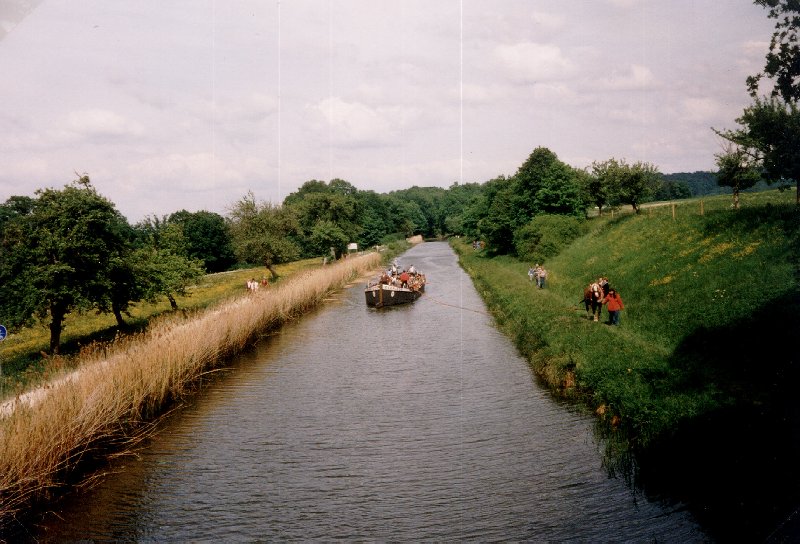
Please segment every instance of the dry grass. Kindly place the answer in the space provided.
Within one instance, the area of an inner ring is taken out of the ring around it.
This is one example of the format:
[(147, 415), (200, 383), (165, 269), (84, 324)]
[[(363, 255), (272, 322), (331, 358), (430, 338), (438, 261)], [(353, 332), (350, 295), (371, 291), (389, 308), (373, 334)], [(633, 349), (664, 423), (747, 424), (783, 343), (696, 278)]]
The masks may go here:
[[(95, 348), (94, 342), (107, 343), (115, 333), (119, 334), (115, 318), (111, 314), (92, 311), (75, 311), (67, 316), (62, 335), (62, 356), (43, 356), (49, 349), (49, 319), (38, 321), (32, 326), (11, 331), (2, 344), (2, 368), (0, 374), (0, 400), (22, 393), (27, 389), (50, 381), (54, 372), (75, 366), (73, 359), (81, 350)], [(314, 258), (275, 265), (280, 277), (276, 281), (265, 267), (259, 267), (205, 275), (183, 295), (175, 295), (181, 313), (203, 310), (246, 292), (245, 284), (250, 278), (260, 279), (269, 276), (271, 287), (289, 280), (292, 276), (321, 267), (320, 259)], [(126, 318), (131, 329), (143, 328), (166, 314), (175, 313), (165, 297), (153, 302), (140, 301), (132, 305)], [(127, 330), (121, 334), (128, 334)]]
[(163, 413), (175, 400), (191, 392), (202, 375), (253, 343), (261, 333), (301, 314), (322, 301), (328, 293), (344, 285), (353, 278), (376, 268), (381, 260), (377, 253), (348, 259), (312, 272), (304, 272), (274, 288), (239, 297), (190, 318), (172, 317), (155, 324), (146, 332), (84, 356), (79, 369), (4, 406), (0, 414), (0, 526), (14, 517), (24, 507), (50, 497), (52, 492), (66, 483), (81, 462), (135, 443), (157, 415)]

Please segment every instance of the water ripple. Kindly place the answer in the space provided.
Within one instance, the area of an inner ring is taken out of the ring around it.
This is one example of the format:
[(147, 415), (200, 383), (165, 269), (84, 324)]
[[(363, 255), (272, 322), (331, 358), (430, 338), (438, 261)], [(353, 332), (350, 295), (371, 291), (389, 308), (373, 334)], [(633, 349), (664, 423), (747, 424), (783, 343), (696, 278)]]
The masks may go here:
[[(621, 480), (609, 479), (601, 466), (589, 419), (556, 403), (537, 386), (529, 368), (484, 313), (438, 304), (424, 296), (413, 305), (377, 311), (365, 309), (358, 285), (321, 310), (271, 336), (166, 426), (136, 461), (126, 460), (119, 475), (62, 508), (62, 522), (43, 525), (42, 540), (241, 541), (605, 541), (702, 541), (705, 537), (687, 512), (635, 498)], [(416, 246), (408, 256), (430, 279), (429, 295), (467, 308), (483, 309), (482, 303), (445, 243)]]

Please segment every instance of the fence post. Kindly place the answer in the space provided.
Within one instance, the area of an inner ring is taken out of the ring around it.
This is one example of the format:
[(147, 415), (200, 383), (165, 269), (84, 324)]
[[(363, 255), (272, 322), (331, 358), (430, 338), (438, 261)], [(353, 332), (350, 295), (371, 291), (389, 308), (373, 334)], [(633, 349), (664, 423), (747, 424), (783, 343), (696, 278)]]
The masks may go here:
[(703, 216), (704, 214), (704, 202), (701, 198), (700, 203), (700, 215)]
[(676, 207), (674, 201), (672, 204), (671, 202), (672, 218), (674, 221), (676, 216), (675, 210), (676, 212)]

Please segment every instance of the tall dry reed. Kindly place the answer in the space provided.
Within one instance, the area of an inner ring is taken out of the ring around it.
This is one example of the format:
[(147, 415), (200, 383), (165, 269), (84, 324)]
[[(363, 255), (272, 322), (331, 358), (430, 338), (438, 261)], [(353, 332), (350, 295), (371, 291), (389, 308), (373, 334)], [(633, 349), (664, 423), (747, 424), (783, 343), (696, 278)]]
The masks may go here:
[(87, 357), (78, 370), (5, 406), (0, 417), (0, 527), (6, 526), (25, 506), (48, 500), (60, 488), (71, 481), (83, 461), (92, 461), (136, 443), (146, 432), (151, 422), (177, 399), (190, 393), (202, 375), (253, 343), (261, 333), (301, 314), (320, 303), (331, 291), (342, 287), (354, 278), (378, 267), (381, 256), (374, 253), (343, 260), (315, 271), (291, 278), (275, 287), (240, 297), (190, 318), (170, 319), (156, 324), (143, 334)]

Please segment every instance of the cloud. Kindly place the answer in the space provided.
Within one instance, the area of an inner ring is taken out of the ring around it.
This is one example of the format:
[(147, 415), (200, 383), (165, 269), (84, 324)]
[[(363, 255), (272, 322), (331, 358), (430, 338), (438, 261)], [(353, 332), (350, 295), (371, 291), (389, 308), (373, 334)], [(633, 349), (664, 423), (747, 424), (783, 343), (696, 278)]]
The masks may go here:
[(511, 45), (500, 45), (495, 48), (495, 55), (500, 62), (510, 73), (511, 78), (524, 83), (560, 80), (571, 76), (575, 71), (575, 66), (569, 59), (564, 56), (560, 48), (551, 44), (542, 44), (530, 42), (523, 42)]
[(96, 137), (122, 137), (129, 136), (138, 137), (144, 133), (144, 129), (140, 123), (129, 119), (112, 111), (101, 109), (88, 109), (69, 112), (67, 116), (67, 129), (77, 135), (91, 138)]
[[(329, 97), (321, 100), (308, 108), (323, 119), (325, 128), (329, 131), (331, 145), (348, 147), (356, 145), (363, 146), (378, 146), (390, 144), (397, 134), (397, 129), (401, 112), (384, 109), (376, 108), (360, 102), (344, 100), (338, 97)], [(318, 130), (323, 127), (318, 124)]]
[(641, 0), (608, 0), (609, 4), (618, 8), (626, 9), (631, 8), (641, 3)]
[(695, 122), (709, 122), (729, 117), (728, 113), (721, 103), (713, 98), (702, 97), (700, 98), (687, 98), (683, 99), (682, 104), (683, 113), (681, 117), (683, 120)]
[(655, 88), (657, 82), (655, 76), (648, 67), (640, 65), (631, 65), (627, 72), (622, 73), (614, 71), (608, 76), (600, 79), (595, 87), (599, 90), (612, 91), (625, 91), (646, 90)]
[(565, 17), (561, 15), (543, 12), (535, 12), (531, 14), (531, 19), (534, 25), (546, 30), (560, 30), (565, 24)]
[(770, 43), (767, 41), (749, 40), (741, 43), (741, 49), (744, 54), (749, 57), (764, 57), (769, 50)]

